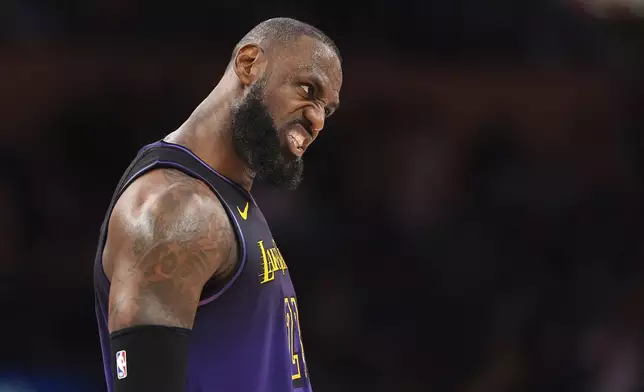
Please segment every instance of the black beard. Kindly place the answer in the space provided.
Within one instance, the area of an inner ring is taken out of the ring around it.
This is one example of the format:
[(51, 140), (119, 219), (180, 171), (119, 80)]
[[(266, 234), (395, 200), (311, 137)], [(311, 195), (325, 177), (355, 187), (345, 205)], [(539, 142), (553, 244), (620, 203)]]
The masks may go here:
[(301, 182), (304, 166), (302, 159), (295, 156), (281, 144), (278, 130), (263, 100), (263, 89), (266, 81), (262, 79), (255, 83), (239, 106), (233, 109), (232, 116), (232, 136), (235, 152), (246, 164), (250, 170), (256, 174), (257, 178), (261, 179), (274, 186), (287, 188), (294, 191)]

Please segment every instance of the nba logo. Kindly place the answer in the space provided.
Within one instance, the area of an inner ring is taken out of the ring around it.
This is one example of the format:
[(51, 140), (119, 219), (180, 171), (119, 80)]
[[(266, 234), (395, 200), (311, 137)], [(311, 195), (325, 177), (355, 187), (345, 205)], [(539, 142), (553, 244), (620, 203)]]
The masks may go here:
[(123, 379), (127, 377), (127, 370), (126, 351), (124, 350), (123, 350), (116, 352), (117, 377), (119, 379)]

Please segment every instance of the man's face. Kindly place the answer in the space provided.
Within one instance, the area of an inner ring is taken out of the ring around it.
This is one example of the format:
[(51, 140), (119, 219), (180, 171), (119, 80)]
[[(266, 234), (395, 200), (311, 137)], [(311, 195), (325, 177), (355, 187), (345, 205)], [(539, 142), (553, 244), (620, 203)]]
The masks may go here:
[(232, 129), (235, 150), (252, 171), (256, 172), (258, 177), (275, 186), (284, 186), (294, 190), (301, 181), (304, 167), (302, 156), (310, 144), (316, 139), (326, 120), (337, 108), (342, 80), (342, 73), (339, 59), (329, 47), (319, 41), (309, 37), (302, 37), (291, 47), (272, 54), (266, 72), (252, 84), (240, 105), (233, 110)]

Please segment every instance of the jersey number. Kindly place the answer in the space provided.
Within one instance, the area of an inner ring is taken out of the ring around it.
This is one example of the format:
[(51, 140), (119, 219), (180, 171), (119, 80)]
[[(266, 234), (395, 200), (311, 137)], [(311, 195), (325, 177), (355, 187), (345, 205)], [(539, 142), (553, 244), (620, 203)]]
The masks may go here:
[(305, 360), (299, 321), (299, 314), (295, 297), (284, 297), (286, 326), (289, 352), (292, 360), (292, 379), (295, 387), (300, 385), (304, 379), (308, 378), (308, 371)]

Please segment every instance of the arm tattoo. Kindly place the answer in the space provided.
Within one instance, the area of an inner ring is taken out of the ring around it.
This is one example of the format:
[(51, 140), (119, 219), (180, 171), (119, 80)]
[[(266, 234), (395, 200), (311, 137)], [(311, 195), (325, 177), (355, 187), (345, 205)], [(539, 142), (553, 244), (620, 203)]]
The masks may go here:
[(203, 285), (213, 274), (220, 265), (228, 259), (234, 247), (234, 236), (227, 216), (221, 205), (213, 203), (212, 195), (205, 196), (204, 185), (197, 180), (174, 170), (164, 170), (163, 174), (168, 186), (150, 208), (146, 208), (137, 225), (127, 266), (120, 265), (115, 270), (111, 286), (109, 321), (111, 331), (136, 325), (151, 324), (191, 328)]

